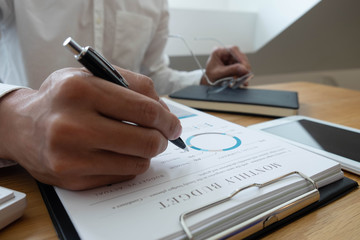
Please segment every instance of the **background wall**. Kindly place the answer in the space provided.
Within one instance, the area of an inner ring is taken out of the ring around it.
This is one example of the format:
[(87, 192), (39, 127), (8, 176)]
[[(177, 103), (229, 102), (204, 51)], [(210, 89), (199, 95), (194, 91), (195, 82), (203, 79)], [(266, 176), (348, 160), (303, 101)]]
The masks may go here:
[[(262, 84), (278, 82), (295, 81), (309, 81), (341, 86), (349, 88), (360, 89), (360, 0), (323, 0), (304, 15), (265, 45), (253, 53), (247, 52), (250, 61), (256, 77), (251, 84)], [(182, 70), (188, 70), (196, 68), (194, 61), (190, 56), (171, 56), (171, 67)], [(204, 65), (208, 56), (202, 54), (199, 58)]]

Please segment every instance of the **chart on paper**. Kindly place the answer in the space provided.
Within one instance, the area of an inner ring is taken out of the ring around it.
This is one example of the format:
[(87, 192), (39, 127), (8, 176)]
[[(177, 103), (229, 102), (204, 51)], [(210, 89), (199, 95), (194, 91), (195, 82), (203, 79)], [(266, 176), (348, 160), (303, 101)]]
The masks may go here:
[(186, 143), (190, 148), (201, 151), (208, 151), (212, 152), (225, 151), (233, 150), (240, 146), (241, 145), (241, 141), (238, 137), (230, 135), (226, 133), (212, 132), (208, 132), (206, 133), (202, 133), (194, 135), (191, 136), (187, 138)]
[[(162, 153), (152, 159), (148, 170), (144, 173), (131, 180), (84, 191), (70, 191), (58, 188), (56, 190), (75, 227), (82, 239), (91, 239), (99, 236), (103, 239), (117, 239), (119, 235), (126, 239), (132, 238), (141, 239), (170, 239), (183, 238), (183, 231), (179, 223), (179, 216), (183, 213), (202, 206), (206, 203), (212, 202), (230, 194), (236, 189), (254, 183), (262, 183), (295, 170), (303, 172), (309, 176), (314, 176), (325, 169), (334, 169), (337, 173), (341, 173), (339, 164), (307, 151), (302, 150), (263, 133), (252, 130), (177, 104), (172, 105), (168, 102), (169, 107), (181, 121), (183, 128), (181, 136), (189, 148), (187, 152), (172, 144)], [(249, 190), (265, 201), (272, 202), (266, 193), (255, 188)], [(247, 192), (237, 198), (244, 204), (254, 198)], [(219, 206), (219, 212), (229, 211), (233, 207), (224, 204)], [(204, 220), (205, 225), (209, 223), (208, 219), (217, 219), (223, 222), (223, 218), (211, 218), (215, 215), (205, 215)], [(301, 186), (293, 183), (296, 179), (288, 178), (286, 184), (293, 186)], [(268, 191), (277, 191), (283, 186), (273, 185)], [(132, 226), (142, 226), (142, 231), (135, 231)], [(236, 200), (229, 204), (237, 204)], [(252, 211), (253, 204), (248, 209)], [(328, 173), (323, 176), (328, 177)]]

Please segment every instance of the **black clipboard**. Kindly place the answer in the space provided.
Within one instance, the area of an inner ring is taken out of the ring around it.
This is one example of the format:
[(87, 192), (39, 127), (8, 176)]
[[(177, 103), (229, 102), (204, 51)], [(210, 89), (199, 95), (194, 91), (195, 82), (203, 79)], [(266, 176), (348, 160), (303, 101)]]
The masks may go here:
[[(286, 225), (315, 210), (332, 202), (350, 192), (358, 187), (358, 183), (355, 181), (345, 177), (344, 178), (319, 189), (320, 195), (320, 200), (296, 212), (281, 220), (270, 225), (264, 229), (246, 238), (247, 239), (257, 239), (266, 235), (285, 225)], [(46, 205), (59, 239), (68, 240), (75, 240), (80, 238), (66, 211), (61, 202), (53, 186), (37, 182), (44, 201)]]

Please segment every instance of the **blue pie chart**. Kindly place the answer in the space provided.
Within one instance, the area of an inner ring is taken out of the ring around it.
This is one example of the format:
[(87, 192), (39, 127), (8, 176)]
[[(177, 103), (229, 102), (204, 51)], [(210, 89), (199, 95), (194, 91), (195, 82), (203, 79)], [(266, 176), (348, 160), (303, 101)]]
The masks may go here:
[(186, 140), (186, 144), (191, 148), (200, 151), (213, 152), (228, 151), (233, 150), (240, 146), (241, 145), (241, 141), (238, 137), (230, 135), (226, 133), (210, 132), (206, 133), (202, 133), (191, 136)]

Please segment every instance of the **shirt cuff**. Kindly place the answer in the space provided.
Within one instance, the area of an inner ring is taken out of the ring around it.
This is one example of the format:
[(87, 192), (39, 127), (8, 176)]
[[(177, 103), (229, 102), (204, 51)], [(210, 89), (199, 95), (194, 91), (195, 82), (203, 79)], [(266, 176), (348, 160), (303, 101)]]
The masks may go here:
[(22, 88), (26, 88), (27, 87), (13, 85), (5, 84), (0, 84), (0, 98), (7, 94), (8, 93), (15, 90)]

